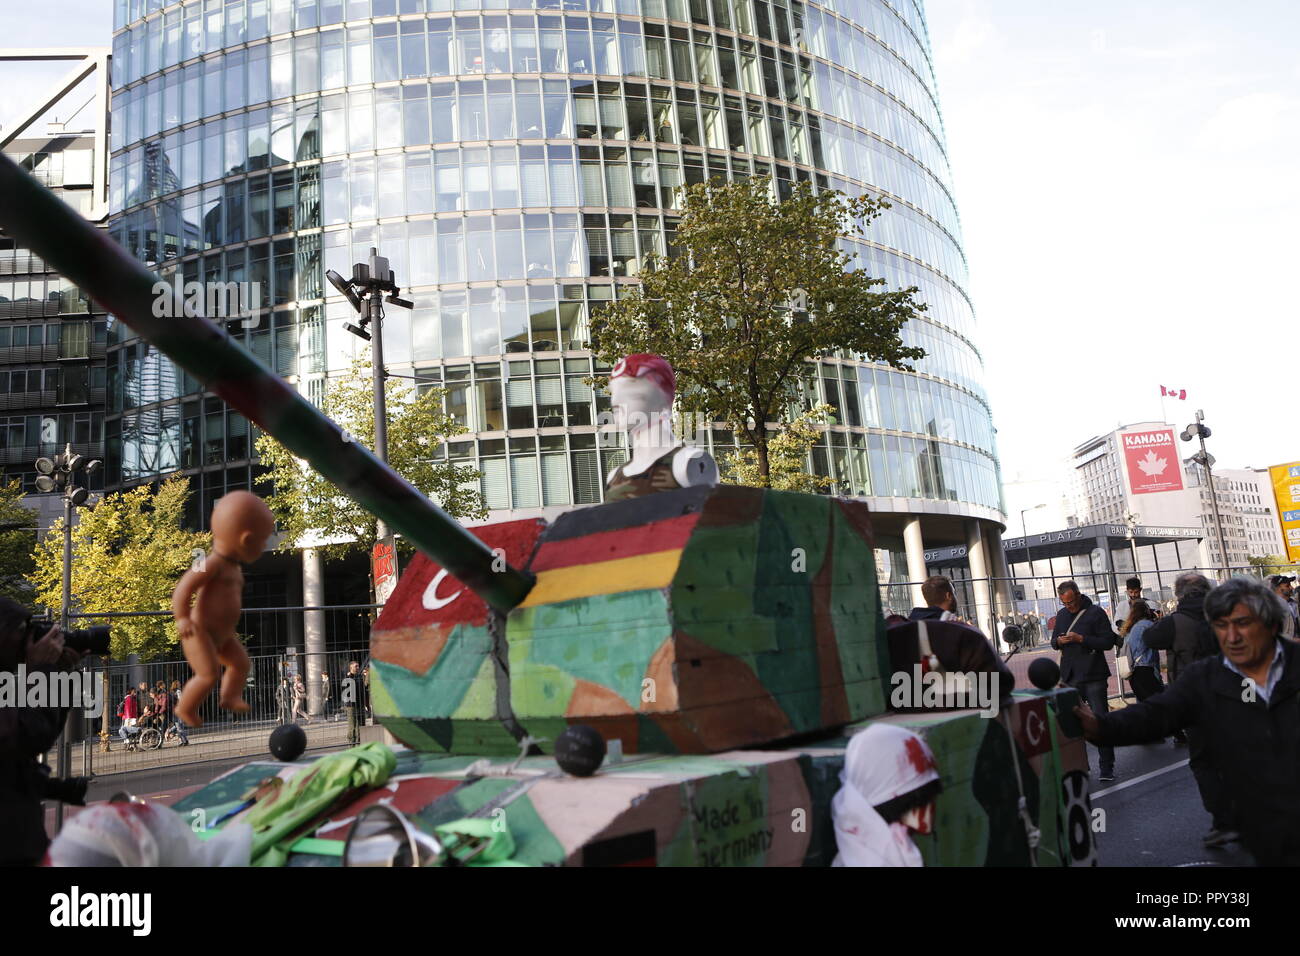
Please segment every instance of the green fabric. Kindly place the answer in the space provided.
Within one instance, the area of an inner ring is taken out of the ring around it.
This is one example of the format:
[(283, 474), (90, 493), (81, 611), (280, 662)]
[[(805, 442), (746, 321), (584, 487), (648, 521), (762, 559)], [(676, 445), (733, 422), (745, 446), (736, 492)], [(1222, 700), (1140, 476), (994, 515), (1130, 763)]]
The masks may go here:
[(382, 743), (372, 742), (322, 758), (298, 772), (275, 792), (256, 804), (249, 812), (247, 819), (254, 831), (251, 858), (254, 866), (281, 866), (286, 862), (290, 848), (282, 843), (289, 835), (327, 810), (347, 790), (379, 787), (388, 779), (396, 765), (396, 755)]
[(308, 853), (325, 856), (342, 857), (345, 849), (345, 842), (341, 840), (319, 839), (311, 837), (305, 837), (298, 840), (290, 847), (290, 851), (296, 853)]
[[(526, 864), (510, 859), (517, 848), (504, 819), (482, 819), (464, 818), (433, 828), (437, 837), (446, 844), (455, 844), (458, 834), (488, 840), (488, 847), (464, 865), (473, 867), (506, 866), (526, 866)], [(463, 854), (455, 853), (458, 857)]]

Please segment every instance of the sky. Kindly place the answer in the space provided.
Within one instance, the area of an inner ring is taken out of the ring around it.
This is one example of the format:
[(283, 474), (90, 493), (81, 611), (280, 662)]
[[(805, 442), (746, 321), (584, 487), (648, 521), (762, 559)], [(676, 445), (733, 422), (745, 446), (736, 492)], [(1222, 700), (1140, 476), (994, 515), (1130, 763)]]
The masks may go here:
[[(985, 367), (1005, 481), (1059, 477), (1072, 447), (1117, 425), (1162, 418), (1159, 385), (1188, 390), (1186, 402), (1167, 402), (1169, 418), (1181, 428), (1202, 408), (1211, 429), (1210, 450), (1224, 467), (1262, 466), (1299, 459), (1291, 329), (1297, 314), (1284, 277), (1296, 272), (1300, 207), (1300, 5), (1291, 0), (1160, 0), (925, 0)], [(8, 46), (108, 43), (112, 0), (47, 0), (0, 5), (0, 35)], [(67, 69), (0, 64), (0, 125)]]
[(1240, 0), (1236, 3), (1111, 0), (926, 0), (926, 9), (989, 391), (1005, 481), (1065, 475), (1062, 462), (1075, 445), (1122, 424), (1161, 418), (1160, 384), (1188, 391), (1187, 401), (1167, 401), (1169, 417), (1181, 430), (1201, 408), (1212, 434), (1206, 445), (1222, 467), (1258, 467), (1300, 459), (1290, 334), (1297, 310), (1284, 276), (1296, 274), (1300, 209), (1300, 4), (1279, 0)]

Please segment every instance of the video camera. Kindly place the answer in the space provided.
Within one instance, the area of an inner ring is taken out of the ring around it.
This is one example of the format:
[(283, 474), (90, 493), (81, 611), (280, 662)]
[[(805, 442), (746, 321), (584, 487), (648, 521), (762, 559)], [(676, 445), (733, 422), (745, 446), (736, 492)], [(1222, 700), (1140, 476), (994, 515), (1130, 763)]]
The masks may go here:
[(40, 794), (42, 798), (77, 806), (85, 806), (88, 787), (94, 776), (81, 776), (65, 778), (46, 776), (40, 782)]
[[(58, 629), (64, 639), (65, 646), (84, 653), (91, 653), (106, 656), (110, 654), (110, 627), (105, 624), (82, 629)], [(27, 625), (26, 639), (27, 643), (33, 643), (40, 640), (55, 625), (51, 618), (32, 618)]]

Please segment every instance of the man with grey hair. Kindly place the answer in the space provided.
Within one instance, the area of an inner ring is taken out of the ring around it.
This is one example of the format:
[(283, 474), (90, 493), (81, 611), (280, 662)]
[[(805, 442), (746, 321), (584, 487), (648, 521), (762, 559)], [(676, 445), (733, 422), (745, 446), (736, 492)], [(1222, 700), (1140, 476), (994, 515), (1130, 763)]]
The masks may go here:
[(1280, 639), (1285, 610), (1264, 582), (1239, 576), (1209, 592), (1202, 605), (1221, 653), (1194, 662), (1162, 693), (1116, 712), (1098, 716), (1083, 705), (1077, 708), (1087, 739), (1117, 746), (1156, 741), (1180, 727), (1199, 731), (1208, 765), (1216, 771), (1233, 806), (1242, 841), (1261, 865), (1300, 865), (1300, 773), (1300, 643)]
[[(1218, 655), (1218, 646), (1204, 611), (1204, 601), (1213, 586), (1205, 576), (1196, 572), (1186, 572), (1175, 578), (1174, 591), (1178, 603), (1175, 611), (1150, 627), (1143, 636), (1149, 648), (1167, 651), (1169, 682), (1175, 682), (1195, 661)], [(1207, 762), (1203, 731), (1196, 729), (1189, 730), (1184, 737), (1180, 727), (1174, 741), (1188, 746), (1190, 764), (1205, 808), (1212, 818), (1212, 826), (1202, 839), (1206, 846), (1222, 846), (1239, 838), (1232, 820), (1232, 811), (1219, 772)]]

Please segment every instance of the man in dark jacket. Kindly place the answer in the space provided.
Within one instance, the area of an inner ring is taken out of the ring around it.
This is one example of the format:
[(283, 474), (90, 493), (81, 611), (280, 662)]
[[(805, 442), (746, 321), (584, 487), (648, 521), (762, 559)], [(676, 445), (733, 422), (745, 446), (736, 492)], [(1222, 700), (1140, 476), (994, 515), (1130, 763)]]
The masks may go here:
[(1246, 578), (1235, 578), (1211, 591), (1203, 604), (1222, 653), (1192, 663), (1165, 692), (1112, 714), (1099, 716), (1082, 706), (1076, 709), (1088, 739), (1120, 746), (1156, 741), (1180, 727), (1201, 729), (1209, 763), (1219, 774), (1236, 809), (1241, 839), (1260, 865), (1300, 865), (1300, 730), (1300, 645), (1279, 639), (1284, 609), (1265, 584)]
[[(1060, 669), (1062, 682), (1076, 688), (1096, 714), (1107, 713), (1108, 687), (1111, 672), (1104, 653), (1115, 647), (1117, 636), (1105, 611), (1080, 592), (1073, 580), (1061, 583), (1057, 588), (1063, 607), (1057, 612), (1050, 645), (1061, 652)], [(1111, 746), (1099, 745), (1099, 782), (1114, 781), (1114, 752)]]
[[(1213, 585), (1205, 576), (1193, 571), (1178, 575), (1174, 583), (1174, 594), (1178, 603), (1175, 612), (1156, 622), (1143, 636), (1148, 647), (1167, 652), (1168, 672), (1171, 683), (1179, 679), (1195, 661), (1219, 656), (1219, 644), (1205, 615), (1204, 602)], [(1202, 838), (1206, 846), (1222, 846), (1239, 838), (1233, 823), (1232, 808), (1219, 773), (1208, 760), (1203, 728), (1193, 728), (1183, 737), (1181, 729), (1175, 735), (1176, 742), (1187, 744), (1190, 767), (1196, 780), (1203, 805), (1212, 818), (1212, 827)]]
[(922, 597), (926, 602), (926, 607), (913, 607), (907, 620), (938, 620), (945, 621), (958, 619), (956, 612), (957, 602), (950, 579), (942, 576), (931, 576), (921, 586)]
[[(48, 844), (42, 803), (44, 774), (38, 758), (54, 744), (62, 731), (67, 712), (66, 708), (15, 705), (0, 705), (0, 865), (37, 865), (43, 858)], [(19, 663), (25, 665), (27, 672), (54, 672), (74, 669), (82, 656), (80, 652), (64, 646), (64, 637), (54, 627), (37, 641), (27, 641), (28, 612), (12, 600), (0, 598), (0, 672), (16, 676)]]
[(1208, 622), (1205, 618), (1203, 606), (1205, 598), (1212, 586), (1207, 577), (1195, 572), (1188, 572), (1178, 576), (1173, 585), (1177, 606), (1174, 613), (1161, 619), (1148, 629), (1144, 639), (1149, 648), (1167, 651), (1168, 673), (1173, 682), (1193, 661), (1219, 654), (1218, 646)]

